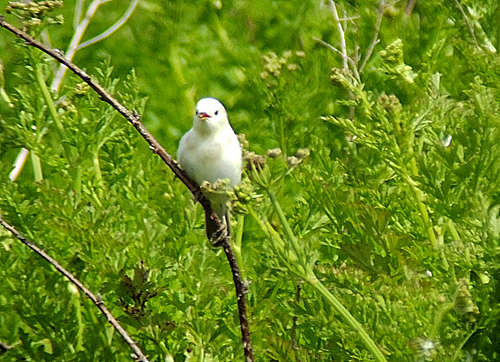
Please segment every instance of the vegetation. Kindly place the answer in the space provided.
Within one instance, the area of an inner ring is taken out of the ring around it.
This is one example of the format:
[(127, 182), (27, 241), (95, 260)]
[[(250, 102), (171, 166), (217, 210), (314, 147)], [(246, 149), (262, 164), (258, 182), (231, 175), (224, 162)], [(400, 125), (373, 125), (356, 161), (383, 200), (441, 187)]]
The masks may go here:
[[(414, 1), (241, 1), (162, 2), (143, 0), (119, 30), (99, 42), (77, 51), (74, 60), (128, 107), (142, 114), (145, 125), (173, 156), (181, 135), (190, 128), (194, 103), (203, 96), (213, 96), (225, 103), (235, 132), (246, 134), (247, 159), (253, 161), (241, 186), (235, 190), (233, 209), (233, 244), (243, 276), (248, 282), (247, 306), (256, 361), (498, 361), (500, 326), (500, 162), (500, 65), (497, 52), (500, 47), (499, 4), (494, 0)], [(0, 28), (0, 43), (3, 71), (0, 81), (0, 210), (2, 217), (51, 255), (101, 298), (151, 361), (224, 361), (243, 360), (232, 275), (221, 251), (210, 247), (203, 230), (203, 211), (133, 128), (79, 79), (67, 73), (57, 91), (50, 90), (57, 63)], [(0, 231), (0, 340), (13, 348), (0, 351), (0, 361), (131, 361), (131, 350), (88, 299), (44, 261), (4, 230)], [(80, 2), (67, 0), (62, 7), (40, 11), (12, 8), (7, 18), (40, 39), (50, 39), (53, 48), (66, 49), (77, 27), (72, 22)], [(125, 13), (130, 4), (103, 3), (93, 15), (83, 41), (102, 33)], [(8, 177), (21, 147), (31, 152), (22, 172), (13, 183)]]

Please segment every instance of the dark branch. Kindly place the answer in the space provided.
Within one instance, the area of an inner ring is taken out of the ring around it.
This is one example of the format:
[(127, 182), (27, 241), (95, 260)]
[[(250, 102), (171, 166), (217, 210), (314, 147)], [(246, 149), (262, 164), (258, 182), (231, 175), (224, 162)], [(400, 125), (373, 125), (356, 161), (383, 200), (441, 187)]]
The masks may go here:
[(58, 271), (62, 274), (78, 287), (101, 311), (105, 315), (108, 320), (130, 346), (137, 357), (138, 360), (142, 362), (149, 362), (145, 355), (142, 352), (128, 334), (108, 310), (101, 299), (97, 297), (88, 289), (72, 274), (64, 268), (56, 261), (47, 254), (41, 249), (19, 233), (15, 228), (4, 221), (0, 215), (0, 224), (15, 236), (23, 243), (38, 254), (52, 265)]
[(235, 285), (238, 308), (239, 311), (240, 327), (242, 335), (242, 340), (246, 362), (253, 362), (253, 353), (249, 327), (246, 310), (245, 299), (246, 290), (241, 277), (241, 273), (235, 255), (226, 239), (224, 239), (221, 245), (226, 255), (228, 261), (230, 265), (233, 276), (233, 280)]
[(376, 45), (380, 42), (379, 35), (380, 30), (383, 16), (384, 16), (385, 10), (385, 2), (382, 0), (380, 4), (380, 7), (378, 13), (377, 21), (374, 34), (373, 39), (368, 49), (365, 57), (359, 69), (359, 70), (360, 75), (363, 71), (367, 63), (371, 56)]
[[(0, 25), (24, 40), (29, 45), (34, 46), (66, 66), (74, 73), (87, 83), (91, 88), (95, 90), (103, 101), (109, 104), (131, 123), (134, 127), (148, 143), (152, 151), (158, 155), (184, 184), (208, 213), (214, 221), (218, 229), (221, 229), (221, 221), (213, 210), (209, 200), (205, 197), (196, 183), (179, 167), (177, 163), (165, 150), (153, 136), (144, 126), (140, 120), (141, 117), (135, 112), (131, 112), (110, 94), (99, 84), (92, 79), (88, 74), (63, 56), (62, 52), (50, 48), (41, 43), (24, 32), (5, 21), (4, 17), (0, 15)], [(245, 304), (245, 295), (243, 282), (241, 278), (241, 274), (232, 250), (229, 244), (229, 236), (226, 236), (220, 243), (224, 250), (230, 264), (236, 291), (244, 351), (247, 362), (253, 361), (253, 355)]]
[(66, 59), (61, 51), (53, 49), (45, 45), (33, 38), (28, 34), (6, 22), (4, 17), (0, 15), (0, 25), (21, 38), (25, 40), (26, 44), (37, 48), (55, 59), (66, 66), (74, 73), (87, 83), (100, 97), (105, 102), (109, 104), (129, 121), (149, 144), (152, 151), (160, 156), (165, 163), (171, 168), (174, 173), (187, 187), (195, 197), (205, 208), (209, 207), (211, 211), (210, 201), (200, 192), (196, 183), (187, 176), (183, 170), (181, 170), (177, 164), (140, 121), (140, 116), (135, 112), (131, 112), (95, 81), (84, 71), (67, 59)]

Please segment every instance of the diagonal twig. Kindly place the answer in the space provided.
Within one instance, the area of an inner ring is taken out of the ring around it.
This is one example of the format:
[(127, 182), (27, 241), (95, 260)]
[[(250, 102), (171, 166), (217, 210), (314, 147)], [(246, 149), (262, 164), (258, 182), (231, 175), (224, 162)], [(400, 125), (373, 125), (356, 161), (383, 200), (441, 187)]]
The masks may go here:
[(363, 71), (367, 63), (371, 56), (376, 45), (380, 42), (379, 35), (380, 30), (383, 16), (385, 11), (385, 1), (383, 0), (380, 3), (380, 7), (377, 19), (374, 36), (372, 41), (368, 49), (364, 59), (359, 69), (359, 71), (360, 75)]
[(341, 53), (343, 60), (343, 65), (344, 69), (348, 69), (348, 59), (346, 46), (345, 33), (340, 20), (338, 14), (335, 2), (333, 0), (329, 0), (330, 5), (338, 28), (340, 39), (341, 49)]
[(112, 315), (104, 304), (101, 298), (97, 297), (88, 289), (71, 273), (63, 267), (43, 250), (22, 235), (12, 226), (3, 220), (0, 214), (0, 225), (10, 232), (23, 243), (51, 264), (58, 271), (71, 281), (75, 285), (98, 307), (108, 320), (129, 345), (137, 357), (140, 362), (149, 362), (146, 357), (124, 329)]
[(475, 45), (478, 50), (481, 50), (481, 48), (478, 43), (472, 25), (469, 20), (462, 6), (459, 1), (460, 0), (455, 0), (455, 3), (460, 12), (463, 17), (466, 24), (472, 37), (473, 41)]
[[(100, 99), (109, 104), (131, 123), (141, 135), (149, 144), (152, 151), (160, 156), (164, 162), (168, 165), (177, 177), (183, 182), (196, 198), (196, 200), (202, 204), (204, 208), (209, 207), (211, 211), (210, 201), (203, 195), (195, 182), (188, 177), (185, 173), (145, 127), (140, 120), (141, 117), (135, 112), (131, 112), (102, 87), (102, 86), (91, 78), (86, 72), (64, 57), (61, 51), (53, 49), (45, 45), (28, 35), (28, 34), (6, 22), (3, 16), (0, 16), (0, 26), (5, 28), (24, 40), (26, 44), (38, 48), (64, 65), (88, 84), (102, 98)], [(214, 221), (216, 217), (219, 224), (216, 226), (220, 227), (220, 222), (215, 213), (213, 213)]]
[[(313, 37), (312, 39), (316, 42), (333, 51), (339, 54), (343, 57), (344, 57), (343, 53), (339, 50), (330, 44), (317, 37)], [(356, 67), (356, 63), (354, 59), (346, 55), (346, 57), (349, 62), (354, 68)]]
[(77, 47), (77, 51), (82, 49), (88, 46), (98, 42), (110, 36), (125, 24), (132, 15), (136, 8), (139, 0), (133, 0), (129, 6), (129, 7), (122, 17), (114, 24), (102, 33), (82, 43)]
[[(89, 24), (91, 19), (94, 15), (101, 4), (101, 0), (94, 0), (88, 7), (86, 14), (83, 20), (79, 22), (79, 16), (81, 13), (83, 2), (78, 2), (77, 10), (75, 16), (75, 32), (66, 53), (66, 59), (72, 60), (76, 52), (81, 39), (83, 36)], [(57, 71), (51, 85), (51, 89), (58, 92), (64, 76), (65, 76), (67, 68), (61, 65)], [(78, 21), (76, 20), (78, 15)]]
[(0, 355), (5, 352), (12, 348), (12, 347), (5, 343), (0, 341)]
[(241, 273), (235, 255), (230, 246), (226, 237), (222, 242), (222, 247), (225, 253), (231, 268), (233, 279), (235, 285), (237, 301), (239, 312), (240, 327), (242, 335), (242, 340), (245, 356), (245, 362), (252, 362), (254, 361), (248, 320), (246, 311), (245, 296), (247, 292), (247, 288), (242, 281)]
[[(175, 160), (165, 150), (148, 130), (144, 126), (140, 120), (140, 115), (135, 112), (131, 112), (85, 72), (69, 60), (65, 58), (62, 52), (53, 49), (43, 44), (9, 23), (5, 20), (3, 16), (0, 16), (0, 26), (3, 27), (24, 40), (26, 44), (37, 48), (55, 59), (64, 65), (88, 84), (100, 97), (105, 102), (109, 104), (123, 116), (126, 120), (130, 122), (150, 146), (150, 149), (160, 157), (174, 173), (186, 186), (196, 199), (208, 213), (218, 229), (222, 228), (221, 221), (213, 210), (209, 200), (205, 197), (196, 183), (180, 168)], [(253, 362), (253, 353), (246, 313), (245, 300), (245, 289), (239, 268), (236, 261), (234, 254), (229, 244), (229, 237), (225, 236), (221, 243), (231, 268), (237, 296), (240, 326), (245, 357), (247, 362)]]

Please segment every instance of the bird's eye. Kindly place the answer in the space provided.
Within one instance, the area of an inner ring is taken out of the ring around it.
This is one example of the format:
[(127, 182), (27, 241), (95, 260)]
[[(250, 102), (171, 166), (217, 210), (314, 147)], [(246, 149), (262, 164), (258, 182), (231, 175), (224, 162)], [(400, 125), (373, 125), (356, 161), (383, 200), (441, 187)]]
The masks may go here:
[(218, 115), (219, 111), (217, 109), (215, 112), (216, 117)]
[(195, 113), (198, 117), (199, 113), (198, 110), (197, 109)]

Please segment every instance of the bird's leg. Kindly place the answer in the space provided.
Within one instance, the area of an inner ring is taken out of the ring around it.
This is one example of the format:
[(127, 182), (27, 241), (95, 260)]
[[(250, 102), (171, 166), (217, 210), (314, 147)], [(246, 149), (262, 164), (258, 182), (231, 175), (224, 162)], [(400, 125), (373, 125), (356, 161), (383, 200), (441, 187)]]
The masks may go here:
[(226, 225), (227, 232), (227, 236), (230, 237), (231, 237), (231, 228), (229, 218), (229, 214), (226, 210), (226, 212), (224, 216), (224, 221)]
[(220, 221), (221, 221), (221, 227), (213, 232), (210, 238), (210, 242), (213, 247), (220, 247), (222, 243), (222, 242), (226, 237), (229, 238), (231, 233), (230, 230), (230, 226), (228, 213), (226, 212)]
[(196, 202), (200, 202), (201, 199), (203, 194), (201, 189), (196, 189), (193, 193), (193, 197), (195, 201)]

